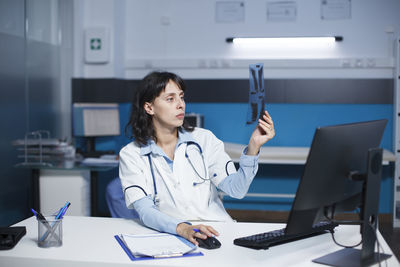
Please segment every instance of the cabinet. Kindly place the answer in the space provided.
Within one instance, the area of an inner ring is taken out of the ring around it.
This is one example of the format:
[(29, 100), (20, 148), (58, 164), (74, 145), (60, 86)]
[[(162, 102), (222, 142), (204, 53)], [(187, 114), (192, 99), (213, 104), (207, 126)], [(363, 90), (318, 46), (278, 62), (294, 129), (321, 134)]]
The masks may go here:
[(98, 197), (97, 193), (98, 185), (98, 172), (102, 172), (112, 170), (118, 166), (118, 161), (114, 164), (104, 164), (100, 166), (84, 165), (77, 161), (73, 160), (65, 160), (63, 161), (49, 161), (49, 164), (32, 164), (18, 165), (17, 168), (26, 168), (31, 170), (33, 182), (32, 191), (33, 198), (31, 206), (36, 210), (40, 211), (45, 214), (50, 214), (55, 211), (67, 201), (71, 202), (71, 206), (68, 212), (69, 215), (80, 216), (97, 216), (98, 202)]

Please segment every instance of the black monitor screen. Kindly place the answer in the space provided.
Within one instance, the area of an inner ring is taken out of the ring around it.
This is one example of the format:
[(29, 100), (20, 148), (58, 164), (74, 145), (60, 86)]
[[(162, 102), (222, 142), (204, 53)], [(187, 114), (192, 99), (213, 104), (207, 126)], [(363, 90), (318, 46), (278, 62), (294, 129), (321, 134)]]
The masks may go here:
[(304, 170), (289, 217), (286, 229), (286, 234), (293, 234), (306, 231), (311, 228), (313, 224), (319, 222), (327, 208), (335, 207), (336, 210), (349, 211), (356, 209), (361, 203), (362, 183), (353, 182), (349, 177), (350, 173), (358, 172), (365, 173), (367, 168), (368, 149), (379, 147), (387, 121), (387, 120), (372, 121), (332, 126), (317, 128), (313, 140)]

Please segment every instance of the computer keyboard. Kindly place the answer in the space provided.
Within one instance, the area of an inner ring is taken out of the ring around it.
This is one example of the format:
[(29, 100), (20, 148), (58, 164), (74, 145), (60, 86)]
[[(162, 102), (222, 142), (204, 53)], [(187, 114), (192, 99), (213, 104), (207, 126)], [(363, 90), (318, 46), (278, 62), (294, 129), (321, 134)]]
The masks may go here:
[(288, 235), (285, 234), (285, 228), (268, 232), (253, 235), (245, 237), (238, 238), (234, 240), (234, 244), (240, 246), (256, 249), (267, 249), (272, 246), (293, 241), (305, 238), (324, 233), (328, 231), (332, 231), (339, 224), (330, 222), (320, 222), (315, 224), (311, 230), (303, 233)]

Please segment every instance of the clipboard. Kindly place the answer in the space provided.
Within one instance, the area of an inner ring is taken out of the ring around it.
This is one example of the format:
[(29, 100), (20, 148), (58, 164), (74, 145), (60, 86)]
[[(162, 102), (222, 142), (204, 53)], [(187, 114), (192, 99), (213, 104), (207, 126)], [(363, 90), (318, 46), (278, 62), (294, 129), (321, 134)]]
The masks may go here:
[(145, 260), (161, 259), (174, 258), (186, 257), (199, 256), (203, 256), (205, 255), (201, 252), (191, 252), (181, 255), (170, 255), (162, 257), (141, 256), (134, 256), (131, 251), (121, 239), (119, 235), (115, 235), (114, 237), (119, 244), (128, 256), (132, 261)]

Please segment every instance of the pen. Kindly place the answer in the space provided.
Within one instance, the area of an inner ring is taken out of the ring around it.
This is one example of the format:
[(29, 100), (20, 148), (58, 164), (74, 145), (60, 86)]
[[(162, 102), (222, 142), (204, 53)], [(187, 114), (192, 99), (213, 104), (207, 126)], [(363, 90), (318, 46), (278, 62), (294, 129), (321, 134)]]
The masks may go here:
[(42, 221), (46, 224), (49, 225), (48, 221), (46, 219), (41, 213), (36, 211), (32, 208), (31, 209), (31, 210), (36, 217), (37, 219)]
[(70, 202), (67, 201), (63, 208), (62, 208), (56, 216), (55, 218), (56, 220), (61, 219), (70, 205)]
[(61, 219), (62, 219), (70, 205), (72, 204), (68, 202), (67, 206), (65, 207), (61, 213), (60, 218)]
[[(202, 233), (199, 229), (195, 228), (193, 228), (193, 231), (198, 233)], [(212, 235), (213, 237), (216, 235)]]

